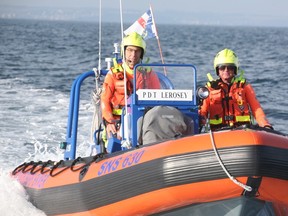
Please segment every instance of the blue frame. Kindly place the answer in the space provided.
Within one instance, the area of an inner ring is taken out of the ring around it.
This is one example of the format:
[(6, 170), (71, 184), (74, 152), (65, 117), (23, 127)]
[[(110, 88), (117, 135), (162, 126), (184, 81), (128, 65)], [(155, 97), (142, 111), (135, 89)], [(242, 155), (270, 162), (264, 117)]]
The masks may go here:
[[(81, 87), (82, 83), (86, 78), (91, 77), (95, 78), (95, 72), (93, 71), (87, 71), (89, 72), (85, 72), (77, 77), (73, 82), (70, 92), (70, 101), (69, 105), (68, 118), (66, 134), (66, 142), (64, 142), (64, 149), (65, 147), (64, 158), (65, 160), (74, 159), (76, 158), (77, 139), (78, 127), (79, 107), (80, 99)], [(101, 70), (99, 75), (105, 75), (107, 74), (107, 70)]]
[[(127, 113), (132, 117), (131, 123), (130, 121), (132, 133), (129, 134), (131, 135), (129, 138), (131, 142), (133, 147), (136, 147), (138, 143), (137, 138), (137, 122), (140, 117), (143, 116), (146, 107), (152, 107), (162, 105), (175, 107), (183, 113), (189, 116), (193, 119), (194, 123), (194, 135), (199, 133), (198, 127), (199, 128), (198, 106), (197, 101), (196, 94), (197, 86), (196, 88), (197, 78), (197, 70), (195, 66), (191, 64), (137, 64), (134, 69), (134, 74), (136, 73), (137, 67), (141, 66), (146, 67), (156, 66), (163, 67), (186, 67), (191, 68), (194, 73), (193, 76), (194, 80), (193, 91), (194, 92), (192, 101), (161, 101), (162, 102), (154, 101), (139, 101), (136, 92), (136, 79), (133, 80), (133, 94), (129, 97), (128, 102), (128, 109)], [(166, 76), (158, 78), (162, 78), (161, 84), (162, 82), (169, 83), (165, 88), (170, 89), (174, 88), (172, 83)], [(122, 124), (124, 123), (122, 120)]]
[[(137, 147), (137, 122), (140, 117), (144, 114), (145, 107), (151, 107), (160, 105), (177, 107), (180, 111), (189, 116), (193, 119), (194, 123), (194, 134), (198, 134), (199, 123), (198, 114), (198, 106), (196, 96), (197, 71), (195, 66), (191, 64), (137, 64), (134, 69), (134, 74), (138, 66), (144, 66), (175, 67), (187, 67), (192, 68), (193, 72), (194, 81), (193, 92), (194, 92), (192, 101), (160, 101), (162, 102), (154, 101), (139, 101), (136, 92), (136, 79), (133, 80), (133, 84), (134, 88), (133, 94), (128, 98), (127, 112), (131, 117), (131, 127), (130, 129), (132, 132), (129, 137), (129, 141), (131, 141), (133, 147)], [(69, 106), (67, 127), (66, 138), (66, 142), (64, 142), (65, 153), (64, 154), (64, 159), (67, 160), (75, 159), (76, 157), (78, 122), (79, 112), (80, 94), (82, 82), (89, 77), (95, 77), (94, 71), (88, 71), (78, 76), (74, 81), (71, 88), (70, 95), (70, 101)], [(174, 87), (172, 82), (162, 73), (156, 72), (159, 78), (161, 84), (164, 89), (173, 89)], [(122, 150), (120, 141), (115, 138), (108, 141), (108, 151), (109, 153), (117, 151)], [(104, 76), (107, 74), (108, 70), (101, 70), (99, 74)], [(96, 149), (97, 147), (99, 150), (99, 144), (95, 138)], [(124, 121), (122, 121), (123, 129), (124, 127)]]

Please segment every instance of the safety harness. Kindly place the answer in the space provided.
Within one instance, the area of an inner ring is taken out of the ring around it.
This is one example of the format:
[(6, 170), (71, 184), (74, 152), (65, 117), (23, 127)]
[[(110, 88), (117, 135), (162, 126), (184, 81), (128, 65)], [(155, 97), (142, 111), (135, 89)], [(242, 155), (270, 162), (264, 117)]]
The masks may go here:
[[(244, 75), (244, 71), (242, 69), (239, 76), (233, 78), (232, 83), (228, 88), (228, 91), (221, 86), (220, 84), (221, 80), (220, 79), (214, 80), (211, 74), (209, 73), (207, 74), (208, 80), (207, 85), (210, 89), (223, 92), (223, 93), (218, 92), (225, 97), (221, 96), (221, 103), (223, 110), (224, 115), (223, 118), (217, 114), (213, 116), (210, 116), (210, 125), (219, 126), (228, 122), (229, 122), (229, 126), (233, 126), (235, 122), (236, 123), (243, 123), (249, 123), (251, 120), (250, 113), (248, 109), (247, 111), (247, 105), (245, 108), (245, 102), (242, 97), (241, 93), (245, 85), (246, 81), (246, 80), (243, 75)], [(232, 88), (236, 88), (237, 90), (234, 96), (236, 98), (237, 102), (238, 109), (237, 112), (239, 113), (235, 113), (235, 110), (234, 103), (232, 103), (232, 115), (227, 115), (228, 112), (224, 109), (230, 109), (229, 102), (234, 99), (233, 98), (229, 93), (231, 89)]]

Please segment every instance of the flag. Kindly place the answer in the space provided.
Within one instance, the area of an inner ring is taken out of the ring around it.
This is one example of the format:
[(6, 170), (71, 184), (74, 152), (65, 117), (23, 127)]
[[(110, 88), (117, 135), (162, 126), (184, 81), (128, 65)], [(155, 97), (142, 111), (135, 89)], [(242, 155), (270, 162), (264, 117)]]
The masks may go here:
[(127, 29), (124, 32), (125, 35), (127, 35), (131, 33), (132, 32), (136, 32), (141, 35), (144, 39), (145, 40), (156, 37), (157, 39), (158, 37), (154, 20), (152, 14), (151, 6), (148, 11), (145, 13), (135, 22)]

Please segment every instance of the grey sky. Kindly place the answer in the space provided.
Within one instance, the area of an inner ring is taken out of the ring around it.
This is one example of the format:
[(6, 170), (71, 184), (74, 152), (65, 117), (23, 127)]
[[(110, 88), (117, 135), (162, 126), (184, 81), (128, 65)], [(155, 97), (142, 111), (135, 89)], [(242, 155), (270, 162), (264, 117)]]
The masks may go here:
[[(157, 23), (190, 24), (234, 25), (263, 26), (281, 26), (288, 27), (288, 1), (284, 0), (262, 1), (264, 0), (240, 0), (236, 1), (228, 0), (203, 0), (199, 1), (185, 0), (122, 0), (123, 17), (123, 21), (127, 23), (132, 23), (148, 9), (151, 3), (155, 18)], [(99, 17), (99, 0), (7, 0), (1, 0), (0, 5), (0, 17), (5, 18), (22, 18), (26, 16), (31, 16), (28, 18), (55, 19), (94, 20), (96, 21)], [(120, 0), (102, 0), (102, 20), (115, 22), (120, 19)]]

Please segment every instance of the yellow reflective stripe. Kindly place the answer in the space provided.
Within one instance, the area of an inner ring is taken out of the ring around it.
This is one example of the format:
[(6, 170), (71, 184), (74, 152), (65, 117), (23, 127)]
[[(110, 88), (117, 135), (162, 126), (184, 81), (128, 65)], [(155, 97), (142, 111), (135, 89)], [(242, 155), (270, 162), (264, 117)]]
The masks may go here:
[(214, 80), (211, 74), (212, 73), (207, 73), (207, 77), (209, 81), (213, 81)]
[[(138, 71), (143, 72), (147, 72), (148, 73), (152, 71), (152, 68), (148, 66), (143, 66), (145, 67), (141, 66), (137, 68)], [(144, 64), (148, 64), (150, 60), (149, 56), (147, 59), (146, 57), (146, 62), (145, 60)]]
[(112, 112), (113, 115), (121, 115), (122, 113), (122, 109), (113, 109)]
[(207, 77), (209, 81), (206, 83), (206, 86), (211, 87), (211, 82), (214, 81), (215, 81), (212, 76), (211, 73), (207, 73)]
[[(236, 117), (236, 122), (250, 122), (251, 119), (250, 116), (236, 116), (235, 119)], [(220, 119), (210, 119), (210, 124), (217, 125), (222, 123), (222, 118), (218, 118)]]
[(118, 65), (116, 58), (113, 58), (113, 64), (114, 66)]
[(111, 69), (113, 73), (122, 72), (124, 71), (122, 65), (117, 63), (117, 62), (116, 58), (113, 58), (113, 67), (111, 67)]
[(218, 118), (220, 119), (211, 119), (209, 120), (210, 124), (215, 125), (221, 124), (222, 122), (222, 118)]
[(108, 145), (107, 133), (106, 132), (106, 127), (104, 127), (102, 134), (102, 139), (105, 144), (106, 149)]
[(235, 76), (232, 81), (233, 82), (238, 82), (242, 83), (242, 84), (246, 82), (246, 79), (244, 77), (244, 71), (242, 70), (241, 69), (240, 74), (239, 76)]
[(250, 116), (249, 115), (247, 116), (236, 116), (236, 122), (249, 122), (250, 120)]
[(144, 67), (140, 66), (142, 67), (138, 67), (137, 70), (141, 72), (147, 72), (148, 73), (152, 71), (152, 68), (147, 66)]
[(244, 74), (244, 70), (241, 70), (240, 72), (239, 79), (241, 82), (245, 81)]
[(111, 68), (111, 69), (113, 73), (123, 72), (124, 71), (121, 65), (117, 65)]

